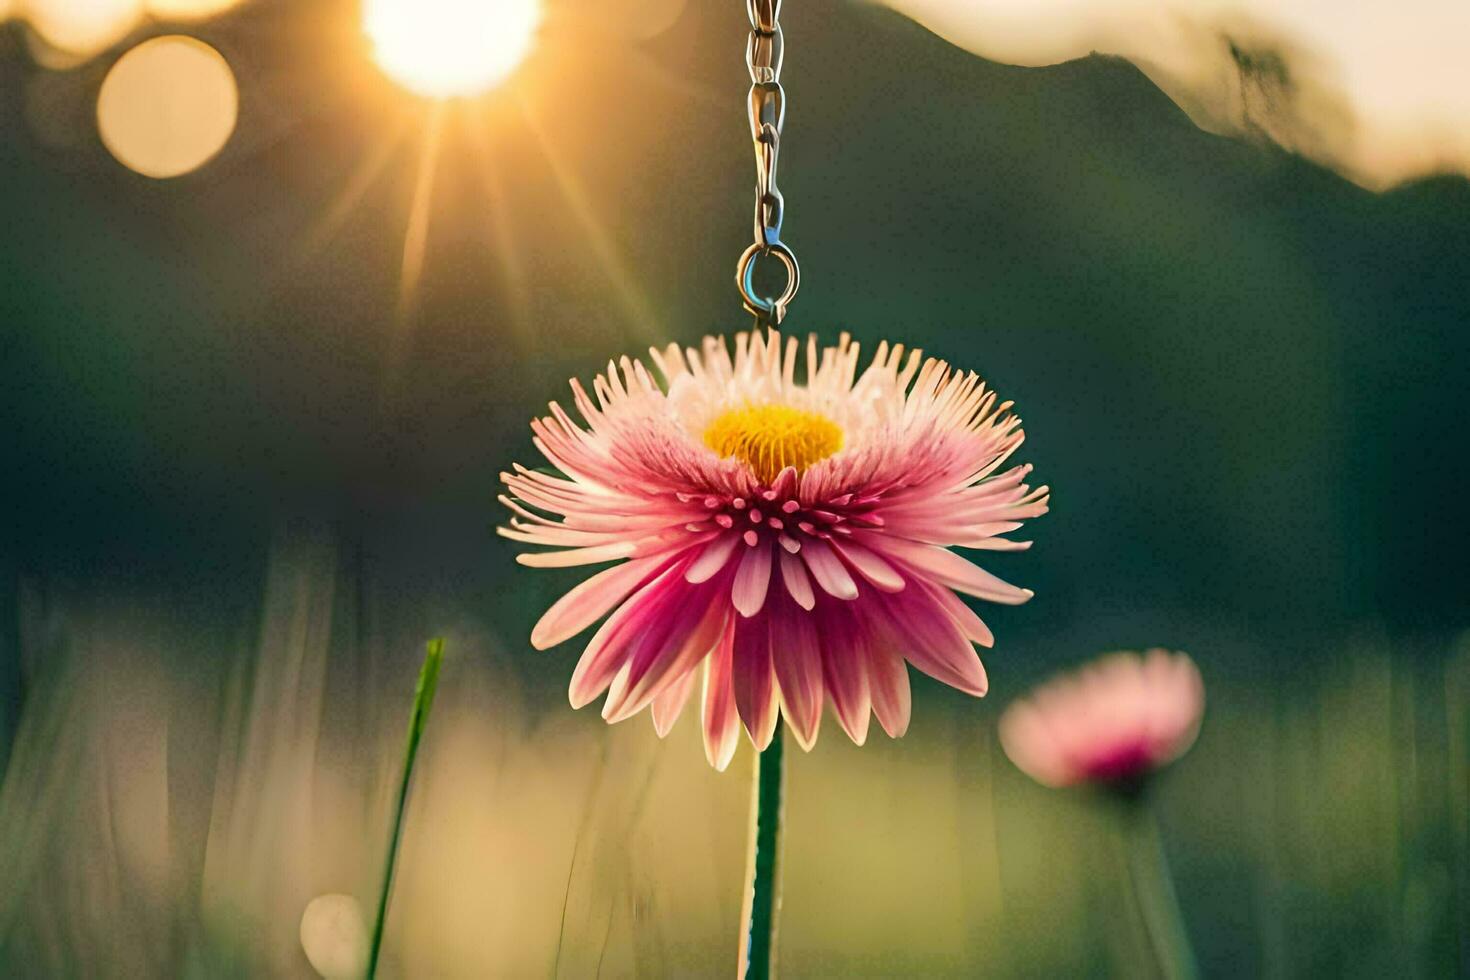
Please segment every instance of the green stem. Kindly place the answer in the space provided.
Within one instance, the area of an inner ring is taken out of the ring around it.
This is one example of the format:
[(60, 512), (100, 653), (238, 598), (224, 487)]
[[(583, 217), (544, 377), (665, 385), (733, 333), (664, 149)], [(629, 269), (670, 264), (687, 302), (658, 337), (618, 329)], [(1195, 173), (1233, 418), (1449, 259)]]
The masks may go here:
[(1155, 817), (1146, 799), (1134, 797), (1124, 804), (1123, 830), (1130, 881), (1151, 953), (1159, 974), (1165, 980), (1196, 980), (1198, 971), (1184, 924)]
[(778, 722), (771, 743), (755, 759), (749, 858), (749, 876), (744, 897), (738, 977), (744, 980), (767, 980), (775, 976), (776, 936), (780, 902), (780, 862), (785, 770), (783, 755), (784, 739), (783, 726)]
[(433, 700), (443, 656), (444, 642), (441, 637), (428, 642), (424, 661), (416, 683), (415, 696), (409, 720), (402, 777), (399, 785), (381, 889), (378, 902), (366, 976), (370, 980), (376, 976), (389, 900), (402, 830), (411, 778), (417, 753)]

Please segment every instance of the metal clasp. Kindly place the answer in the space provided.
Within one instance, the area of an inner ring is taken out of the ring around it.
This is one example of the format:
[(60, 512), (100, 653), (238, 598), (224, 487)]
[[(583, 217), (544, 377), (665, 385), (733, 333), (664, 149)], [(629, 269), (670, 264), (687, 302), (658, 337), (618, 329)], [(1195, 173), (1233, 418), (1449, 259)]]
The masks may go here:
[[(754, 242), (742, 254), (737, 264), (736, 282), (742, 296), (744, 308), (755, 316), (758, 324), (779, 325), (799, 287), (799, 269), (793, 252), (781, 241), (785, 201), (776, 184), (780, 139), (785, 119), (785, 94), (779, 80), (784, 56), (784, 37), (778, 21), (781, 0), (746, 0), (752, 31), (747, 42), (746, 60), (752, 82), (747, 101), (748, 118), (756, 161), (756, 198), (754, 216)], [(774, 255), (786, 270), (786, 287), (775, 298), (758, 295), (753, 279), (757, 256)]]
[[(779, 241), (766, 246), (758, 242), (748, 247), (742, 254), (737, 265), (736, 282), (744, 302), (744, 308), (760, 321), (766, 321), (778, 326), (784, 318), (787, 308), (799, 289), (800, 281), (799, 265), (792, 251)], [(775, 256), (785, 268), (787, 275), (787, 283), (781, 294), (774, 298), (762, 297), (756, 292), (753, 281), (754, 270), (757, 257), (768, 254)]]

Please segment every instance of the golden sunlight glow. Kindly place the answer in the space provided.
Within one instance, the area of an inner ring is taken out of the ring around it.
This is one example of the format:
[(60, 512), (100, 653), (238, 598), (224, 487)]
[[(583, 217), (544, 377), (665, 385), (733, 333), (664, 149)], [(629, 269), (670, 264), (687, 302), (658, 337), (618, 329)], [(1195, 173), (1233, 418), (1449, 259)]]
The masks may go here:
[(217, 154), (236, 127), (238, 96), (234, 76), (225, 60), (215, 49), (191, 37), (172, 35), (147, 40), (122, 55), (104, 79), (98, 99), (98, 126), (103, 143), (122, 164), (141, 174), (157, 178), (174, 177), (196, 169)]
[(612, 33), (641, 40), (652, 38), (670, 29), (686, 8), (688, 0), (597, 0), (597, 2), (579, 5), (575, 9), (576, 16), (594, 23)]
[(843, 432), (837, 424), (820, 414), (778, 404), (744, 406), (727, 411), (714, 420), (704, 433), (704, 443), (720, 456), (737, 458), (752, 470), (762, 483), (770, 485), (785, 466), (793, 466), (799, 472), (839, 451), (843, 442)]
[(419, 166), (405, 236), (400, 278), (399, 319), (405, 319), (415, 303), (419, 282), (422, 276), (427, 246), (435, 174), (437, 169), (443, 125), (443, 106), (438, 104), (431, 116), (427, 133), (420, 151)]
[(83, 64), (95, 55), (96, 51), (86, 51), (80, 52), (55, 46), (48, 41), (36, 30), (23, 31), (25, 48), (34, 64), (51, 72), (67, 73)]
[(139, 22), (143, 13), (142, 0), (26, 0), (18, 6), (36, 33), (49, 45), (73, 54), (90, 56), (105, 49), (118, 41)]
[(474, 95), (484, 91), (510, 74), (526, 56), (542, 17), (541, 0), (364, 0), (364, 30), (373, 44), (374, 56), (387, 75), (417, 94), (437, 98)]
[(177, 21), (202, 19), (220, 14), (236, 6), (241, 0), (146, 0), (146, 11), (155, 18)]

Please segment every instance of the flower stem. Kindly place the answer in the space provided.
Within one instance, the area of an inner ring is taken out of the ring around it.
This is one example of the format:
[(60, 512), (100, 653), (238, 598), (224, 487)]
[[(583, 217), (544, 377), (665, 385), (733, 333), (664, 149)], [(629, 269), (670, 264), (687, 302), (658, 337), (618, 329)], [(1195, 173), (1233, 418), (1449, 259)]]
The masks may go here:
[(780, 901), (780, 859), (785, 775), (783, 726), (778, 722), (771, 744), (755, 758), (747, 884), (744, 895), (738, 977), (742, 980), (767, 980), (775, 976), (776, 938)]
[(1127, 801), (1123, 808), (1123, 830), (1130, 881), (1152, 957), (1157, 967), (1158, 975), (1166, 980), (1195, 980), (1198, 972), (1183, 920), (1154, 814), (1146, 798), (1136, 797)]
[(426, 725), (436, 688), (444, 650), (444, 642), (441, 637), (428, 641), (425, 657), (417, 681), (407, 734), (403, 771), (398, 790), (391, 832), (371, 943), (366, 978), (371, 980), (375, 977), (379, 960), (387, 910), (391, 891), (412, 773), (421, 738)]

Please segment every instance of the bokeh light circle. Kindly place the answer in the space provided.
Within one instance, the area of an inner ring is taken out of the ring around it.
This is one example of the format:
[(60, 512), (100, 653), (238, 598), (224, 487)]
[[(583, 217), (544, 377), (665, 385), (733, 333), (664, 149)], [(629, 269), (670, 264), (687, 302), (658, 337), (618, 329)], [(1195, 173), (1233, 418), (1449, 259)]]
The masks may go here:
[(115, 63), (104, 80), (98, 97), (97, 118), (102, 142), (117, 160), (137, 173), (156, 178), (174, 177), (194, 170), (213, 157), (224, 146), (235, 128), (238, 112), (238, 93), (233, 73), (218, 51), (196, 39), (179, 34), (150, 39), (129, 50)]
[(149, 14), (157, 19), (178, 21), (189, 20), (198, 20), (218, 15), (235, 7), (242, 0), (146, 0), (146, 9)]
[(303, 950), (315, 971), (326, 980), (359, 980), (367, 969), (369, 953), (369, 939), (365, 922), (359, 902), (350, 895), (332, 893), (318, 896), (307, 905), (301, 920), (299, 934)]
[(541, 0), (364, 0), (363, 28), (373, 47), (373, 56), (385, 73), (414, 93), (435, 98), (475, 95), (503, 80), (519, 65), (529, 51), (542, 18)]
[(75, 55), (90, 57), (122, 39), (138, 22), (143, 14), (142, 0), (22, 0), (17, 10), (27, 18), (32, 29), (50, 46)]

